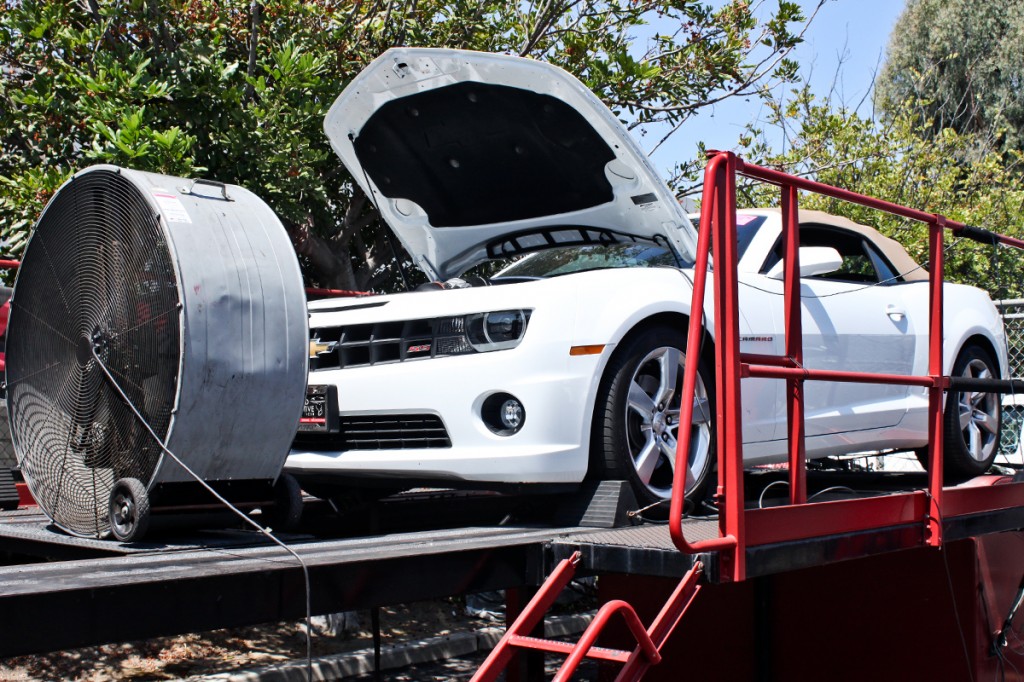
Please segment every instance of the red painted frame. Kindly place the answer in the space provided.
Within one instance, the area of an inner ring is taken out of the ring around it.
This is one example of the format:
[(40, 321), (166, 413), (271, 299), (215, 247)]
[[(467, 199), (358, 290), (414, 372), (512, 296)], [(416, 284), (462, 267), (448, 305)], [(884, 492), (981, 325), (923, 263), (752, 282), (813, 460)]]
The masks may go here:
[[(574, 576), (581, 553), (575, 552), (571, 557), (561, 561), (492, 651), (474, 675), (471, 682), (493, 682), (509, 666), (517, 649), (530, 649), (568, 656), (551, 682), (567, 682), (585, 658), (623, 664), (615, 682), (638, 682), (649, 668), (661, 661), (661, 649), (701, 589), (699, 582), (704, 567), (698, 560), (682, 578), (649, 628), (645, 628), (632, 606), (623, 600), (611, 600), (602, 605), (577, 643), (571, 643), (527, 636), (522, 633), (534, 630), (562, 591)], [(632, 650), (609, 649), (594, 646), (599, 636), (615, 614), (621, 615), (636, 645)]]
[(19, 499), (19, 506), (24, 507), (37, 506), (37, 504), (26, 484), (21, 482), (15, 484)]
[(315, 296), (323, 298), (330, 297), (357, 297), (370, 295), (370, 292), (349, 290), (332, 289), (328, 288), (306, 287), (305, 289), (307, 296)]
[[(746, 547), (918, 523), (925, 523), (927, 544), (941, 546), (943, 506), (947, 516), (1024, 506), (1024, 484), (966, 488), (942, 489), (943, 391), (950, 385), (942, 366), (943, 297), (943, 239), (946, 228), (956, 234), (968, 228), (964, 223), (745, 162), (729, 152), (713, 152), (705, 171), (691, 310), (704, 310), (709, 253), (715, 264), (714, 307), (717, 454), (719, 465), (718, 489), (720, 538), (690, 544), (683, 534), (682, 523), (689, 430), (682, 430), (677, 444), (674, 489), (670, 510), (670, 535), (676, 547), (686, 553), (720, 551), (722, 579), (744, 580)], [(931, 268), (929, 274), (929, 365), (927, 377), (804, 369), (799, 294), (798, 192), (802, 189), (928, 224)], [(875, 498), (807, 504), (803, 400), (803, 383), (808, 380), (901, 384), (927, 387), (929, 395), (929, 478), (927, 490)], [(782, 357), (740, 353), (736, 224), (736, 175), (780, 186), (784, 245), (785, 353)], [(785, 379), (789, 451), (790, 507), (745, 511), (744, 504), (740, 378), (763, 377)], [(696, 354), (687, 354), (682, 395), (693, 395), (697, 371)], [(688, 329), (688, 348), (698, 348), (703, 331), (701, 315), (692, 314)], [(692, 401), (683, 400), (679, 423), (692, 423)], [(992, 233), (993, 241), (1024, 249), (1024, 241)]]

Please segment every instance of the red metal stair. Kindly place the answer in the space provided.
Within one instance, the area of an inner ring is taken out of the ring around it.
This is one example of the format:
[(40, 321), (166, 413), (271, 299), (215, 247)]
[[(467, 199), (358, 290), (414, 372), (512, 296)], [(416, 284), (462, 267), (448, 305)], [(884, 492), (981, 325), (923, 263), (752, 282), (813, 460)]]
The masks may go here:
[[(553, 678), (553, 682), (566, 682), (585, 658), (621, 663), (623, 667), (616, 680), (620, 682), (640, 680), (647, 670), (661, 661), (660, 650), (699, 591), (702, 565), (698, 560), (684, 576), (650, 627), (646, 629), (629, 603), (618, 600), (609, 601), (602, 606), (577, 643), (569, 643), (527, 636), (520, 633), (533, 631), (561, 592), (573, 578), (581, 554), (577, 552), (571, 558), (562, 560), (505, 634), (474, 676), (471, 682), (489, 682), (497, 679), (512, 659), (518, 649), (529, 649), (565, 655), (567, 659)], [(615, 613), (620, 613), (637, 643), (633, 650), (619, 650), (593, 646), (600, 634)]]

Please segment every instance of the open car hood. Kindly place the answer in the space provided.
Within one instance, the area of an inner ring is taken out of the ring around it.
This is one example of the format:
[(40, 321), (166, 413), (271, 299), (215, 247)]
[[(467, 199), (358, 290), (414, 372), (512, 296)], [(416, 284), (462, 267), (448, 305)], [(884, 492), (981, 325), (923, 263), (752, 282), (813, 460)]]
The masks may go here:
[(543, 62), (504, 55), (442, 49), (400, 48), (388, 50), (364, 69), (338, 97), (325, 118), (325, 129), (333, 148), (421, 269), (437, 280), (455, 276), (487, 258), (546, 248), (553, 245), (635, 237), (667, 242), (688, 260), (694, 250), (695, 232), (681, 206), (627, 131), (589, 89), (565, 71)]

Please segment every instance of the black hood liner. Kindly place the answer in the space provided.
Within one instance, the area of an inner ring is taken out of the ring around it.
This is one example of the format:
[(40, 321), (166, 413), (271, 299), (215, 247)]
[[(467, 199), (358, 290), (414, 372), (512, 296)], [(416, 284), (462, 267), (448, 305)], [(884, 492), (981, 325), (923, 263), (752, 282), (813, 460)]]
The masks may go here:
[(613, 191), (603, 168), (617, 155), (579, 112), (557, 98), (507, 86), (464, 82), (389, 101), (373, 114), (353, 142), (355, 153), (367, 174), (386, 197), (410, 199), (425, 210), (433, 227), (459, 227), (528, 219), (586, 209), (613, 201)]

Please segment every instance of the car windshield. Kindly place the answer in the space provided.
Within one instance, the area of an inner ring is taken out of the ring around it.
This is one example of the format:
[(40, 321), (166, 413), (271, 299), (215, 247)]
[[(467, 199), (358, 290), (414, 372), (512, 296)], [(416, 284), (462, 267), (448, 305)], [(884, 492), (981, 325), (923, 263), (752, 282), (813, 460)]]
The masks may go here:
[(495, 277), (550, 277), (596, 269), (644, 267), (678, 267), (680, 264), (676, 256), (668, 249), (654, 243), (630, 243), (578, 245), (550, 249), (534, 253), (518, 260), (496, 273)]
[[(737, 213), (736, 220), (737, 248), (738, 258), (741, 259), (760, 227), (765, 223), (767, 217), (763, 216), (741, 213)], [(689, 216), (695, 226), (699, 225), (700, 219), (700, 214), (692, 214)]]

